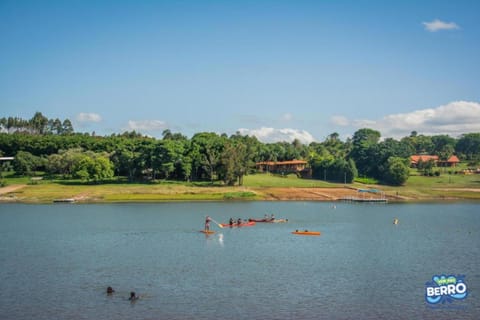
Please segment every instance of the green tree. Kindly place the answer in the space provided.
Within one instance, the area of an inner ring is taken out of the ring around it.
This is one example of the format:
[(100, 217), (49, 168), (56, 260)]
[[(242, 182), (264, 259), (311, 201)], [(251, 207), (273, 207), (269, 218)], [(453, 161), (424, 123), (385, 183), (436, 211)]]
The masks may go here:
[(114, 176), (113, 165), (109, 158), (105, 155), (96, 154), (93, 159), (92, 167), (89, 168), (90, 179), (96, 182), (110, 179)]
[(435, 147), (430, 136), (421, 135), (416, 136), (414, 140), (414, 145), (416, 149), (416, 154), (432, 154), (434, 153), (434, 149)]
[(347, 158), (348, 153), (350, 152), (349, 145), (349, 144), (342, 142), (339, 138), (339, 134), (335, 132), (331, 134), (330, 134), (322, 144), (328, 151), (331, 154), (335, 157), (342, 158)]
[(36, 112), (33, 117), (30, 121), (31, 128), (33, 129), (35, 133), (42, 134), (46, 133), (47, 130), (48, 120), (41, 112)]
[(429, 176), (433, 175), (433, 169), (435, 165), (435, 164), (434, 160), (425, 161), (420, 160), (417, 165), (417, 171), (421, 172), (424, 176)]
[(327, 157), (313, 161), (312, 166), (312, 176), (315, 178), (324, 180), (337, 182), (352, 183), (355, 178), (358, 174), (354, 161), (351, 159), (347, 160), (342, 158), (334, 158), (331, 156)]
[(74, 131), (73, 125), (69, 119), (65, 119), (62, 124), (61, 133), (64, 134), (72, 134)]
[(480, 133), (469, 133), (461, 136), (456, 145), (455, 149), (458, 155), (462, 156), (461, 157), (471, 161), (480, 161)]
[(205, 132), (195, 134), (192, 138), (192, 149), (196, 151), (194, 153), (195, 158), (193, 158), (193, 165), (196, 169), (195, 171), (197, 174), (201, 171), (206, 174), (207, 179), (213, 182), (216, 177), (216, 171), (220, 162), (221, 156), (223, 151), (225, 138), (217, 135), (216, 133), (209, 133)]
[(119, 175), (126, 175), (129, 181), (132, 181), (141, 174), (142, 166), (143, 162), (141, 159), (141, 154), (135, 150), (134, 146), (130, 144), (131, 145), (120, 145), (117, 149), (112, 156), (112, 160)]
[(234, 185), (237, 180), (238, 164), (241, 160), (241, 152), (244, 152), (244, 150), (238, 150), (237, 147), (230, 143), (227, 143), (222, 154), (221, 159), (221, 165), (219, 169), (219, 175), (226, 185)]
[(56, 134), (61, 134), (63, 133), (63, 129), (62, 122), (60, 121), (61, 120), (57, 118), (53, 120), (49, 120), (49, 131)]
[(99, 182), (113, 177), (113, 166), (109, 159), (106, 156), (90, 152), (78, 156), (76, 159), (77, 160), (73, 167), (73, 176), (80, 179), (84, 180), (89, 181)]
[(402, 185), (408, 180), (409, 176), (409, 167), (407, 159), (396, 157), (390, 157), (387, 161), (387, 171), (385, 175), (385, 181), (392, 185)]
[(432, 136), (431, 139), (433, 146), (433, 154), (438, 155), (440, 160), (445, 161), (447, 160), (454, 154), (455, 150), (455, 146), (457, 141), (453, 138), (447, 135), (438, 135), (436, 136)]
[(353, 146), (349, 156), (354, 160), (359, 172), (364, 175), (371, 176), (376, 176), (378, 162), (376, 158), (377, 154), (377, 145), (379, 140), (381, 136), (380, 132), (372, 129), (367, 128), (363, 128), (355, 132), (352, 141)]
[(33, 155), (29, 152), (23, 151), (19, 151), (15, 156), (13, 162), (12, 160), (12, 165), (14, 170), (17, 175), (24, 176), (30, 176), (37, 167), (39, 164), (39, 158)]
[[(183, 149), (183, 145), (177, 143), (173, 140), (169, 139), (157, 142), (155, 153), (156, 155), (154, 163), (154, 168), (159, 171), (165, 179), (168, 179), (175, 169), (175, 163), (180, 160), (183, 154)], [(181, 148), (182, 150), (178, 150), (177, 148)]]

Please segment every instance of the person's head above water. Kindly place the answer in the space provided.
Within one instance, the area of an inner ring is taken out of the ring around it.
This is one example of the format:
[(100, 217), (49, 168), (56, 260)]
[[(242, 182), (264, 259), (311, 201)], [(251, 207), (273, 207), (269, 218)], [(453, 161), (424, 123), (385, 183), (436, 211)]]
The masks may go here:
[(115, 292), (113, 288), (110, 286), (107, 288), (107, 293), (110, 294), (114, 292)]

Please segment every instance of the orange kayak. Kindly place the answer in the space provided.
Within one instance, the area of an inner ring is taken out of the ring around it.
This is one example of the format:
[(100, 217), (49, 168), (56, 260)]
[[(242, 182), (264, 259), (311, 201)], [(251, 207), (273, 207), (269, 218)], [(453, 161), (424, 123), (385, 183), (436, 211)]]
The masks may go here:
[(307, 231), (309, 230), (302, 231), (296, 230), (298, 231), (293, 231), (292, 234), (302, 235), (319, 236), (320, 234), (320, 232), (316, 231)]

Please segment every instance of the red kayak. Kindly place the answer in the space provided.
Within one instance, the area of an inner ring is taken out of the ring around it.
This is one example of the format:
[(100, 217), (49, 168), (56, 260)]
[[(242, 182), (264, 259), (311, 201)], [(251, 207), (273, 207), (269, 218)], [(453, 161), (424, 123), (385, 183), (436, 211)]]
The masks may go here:
[(234, 223), (230, 225), (229, 223), (220, 223), (219, 225), (222, 227), (244, 227), (253, 226), (257, 223), (254, 221), (250, 221), (246, 222), (243, 222), (239, 224), (238, 223)]
[(249, 221), (252, 221), (260, 223), (283, 223), (288, 222), (288, 219), (279, 219), (271, 218), (257, 219), (249, 218)]
[(248, 218), (249, 222), (254, 222), (265, 223), (269, 223), (274, 222), (275, 219), (270, 218), (266, 218), (260, 219)]

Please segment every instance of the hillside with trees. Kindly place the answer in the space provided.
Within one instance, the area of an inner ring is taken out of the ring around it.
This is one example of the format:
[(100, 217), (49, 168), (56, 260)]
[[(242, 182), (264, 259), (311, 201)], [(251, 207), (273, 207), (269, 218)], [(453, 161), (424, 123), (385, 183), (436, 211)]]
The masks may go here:
[(129, 181), (153, 181), (163, 179), (183, 181), (200, 181), (221, 182), (226, 185), (242, 185), (244, 176), (255, 173), (255, 163), (265, 161), (282, 161), (302, 159), (307, 161), (312, 178), (335, 182), (350, 183), (358, 177), (372, 178), (389, 185), (403, 185), (409, 177), (410, 156), (414, 154), (426, 154), (437, 155), (442, 161), (455, 154), (462, 160), (474, 165), (480, 161), (480, 133), (468, 133), (457, 139), (447, 135), (427, 136), (418, 134), (414, 131), (407, 137), (397, 140), (391, 138), (381, 139), (380, 132), (367, 128), (360, 129), (354, 133), (352, 138), (342, 142), (337, 133), (330, 134), (325, 141), (305, 145), (296, 140), (292, 142), (262, 143), (255, 137), (236, 134), (230, 136), (209, 132), (199, 132), (189, 138), (180, 133), (174, 133), (169, 130), (164, 131), (160, 140), (134, 132), (127, 132), (105, 136), (99, 136), (75, 132), (70, 120), (49, 119), (38, 112), (29, 120), (14, 117), (0, 118), (0, 155), (16, 157), (12, 164), (17, 175), (29, 176), (40, 170), (48, 176), (63, 179), (78, 179), (91, 182), (101, 182), (117, 177), (124, 177)]

